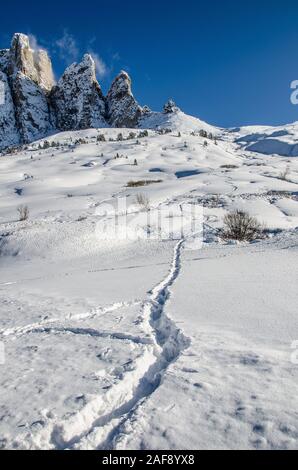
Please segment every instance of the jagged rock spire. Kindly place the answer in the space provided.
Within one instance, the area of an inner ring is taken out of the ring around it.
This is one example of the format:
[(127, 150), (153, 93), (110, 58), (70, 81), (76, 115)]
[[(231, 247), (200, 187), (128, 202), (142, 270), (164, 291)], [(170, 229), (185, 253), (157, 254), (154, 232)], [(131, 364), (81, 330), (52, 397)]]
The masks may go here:
[(50, 91), (54, 84), (54, 79), (51, 62), (46, 51), (41, 49), (37, 50), (33, 50), (30, 46), (29, 38), (25, 34), (18, 33), (13, 36), (10, 50), (9, 67), (9, 76), (20, 72), (39, 86), (46, 91)]
[(133, 96), (131, 89), (131, 80), (129, 76), (125, 71), (121, 71), (116, 78), (115, 78), (107, 95), (107, 116), (109, 124), (114, 127), (135, 127), (142, 113), (142, 109)]
[(13, 37), (11, 44), (10, 52), (9, 69), (9, 76), (20, 72), (30, 79), (37, 83), (38, 83), (38, 74), (34, 62), (34, 52), (30, 47), (29, 40), (28, 36), (20, 33), (16, 33)]
[[(10, 49), (1, 51), (0, 54), (0, 71), (5, 74), (1, 80), (6, 89), (5, 93), (6, 99), (5, 103), (0, 111), (0, 127), (6, 130), (6, 134), (10, 133), (14, 142), (30, 142), (47, 134), (52, 130), (48, 100), (48, 94), (52, 87), (54, 82), (51, 62), (46, 52), (42, 50), (33, 50), (30, 46), (30, 42), (28, 36), (17, 32), (13, 37)], [(5, 106), (9, 113), (11, 125), (7, 128), (7, 119), (4, 115)], [(7, 138), (0, 141), (0, 148), (5, 147), (5, 142), (10, 139)]]
[(94, 127), (105, 127), (106, 123), (104, 118), (105, 114), (105, 99), (96, 78), (94, 59), (87, 53), (79, 64), (73, 64), (67, 68), (57, 85), (53, 89), (51, 95), (51, 102), (56, 118), (57, 127), (62, 130), (82, 129)]

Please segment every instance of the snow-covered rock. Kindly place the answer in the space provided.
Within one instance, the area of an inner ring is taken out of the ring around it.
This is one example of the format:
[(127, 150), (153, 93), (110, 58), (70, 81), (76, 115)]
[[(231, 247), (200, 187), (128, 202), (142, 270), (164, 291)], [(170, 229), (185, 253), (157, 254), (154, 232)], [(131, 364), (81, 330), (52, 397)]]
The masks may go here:
[(20, 33), (16, 33), (13, 37), (10, 50), (9, 69), (9, 75), (13, 76), (20, 72), (30, 79), (37, 83), (38, 83), (39, 79), (34, 60), (34, 51), (31, 49), (28, 36)]
[(57, 84), (53, 89), (51, 95), (51, 101), (56, 120), (57, 127), (61, 130), (74, 130), (95, 127), (106, 127), (105, 117), (105, 100), (100, 87), (96, 79), (95, 66), (94, 61), (90, 55), (86, 54), (81, 62), (73, 64), (67, 68), (65, 72)]
[(109, 124), (114, 127), (137, 127), (138, 121), (142, 114), (142, 109), (137, 102), (134, 97), (131, 90), (131, 80), (129, 76), (125, 71), (121, 71), (116, 78), (115, 78), (107, 95), (107, 115)]
[(173, 100), (169, 99), (165, 104), (163, 108), (164, 113), (169, 114), (167, 113), (171, 113), (178, 112), (180, 110), (176, 105), (176, 104)]
[(0, 71), (1, 71), (7, 74), (8, 69), (9, 55), (10, 52), (9, 49), (2, 49), (4, 50), (0, 50)]
[(23, 142), (27, 143), (44, 136), (52, 129), (48, 102), (47, 97), (42, 88), (32, 80), (21, 72), (18, 72), (13, 79), (13, 94), (17, 124)]
[(38, 82), (41, 88), (48, 92), (52, 89), (55, 83), (54, 78), (51, 61), (46, 51), (41, 49), (36, 51), (34, 56), (36, 68), (38, 73)]
[(18, 144), (20, 136), (16, 124), (15, 117), (14, 106), (8, 81), (7, 76), (0, 69), (0, 150), (8, 146), (12, 146)]
[[(10, 50), (2, 52), (0, 56), (2, 67), (7, 73), (6, 86), (10, 88), (12, 98), (7, 102), (10, 109), (10, 115), (14, 115), (15, 119), (11, 120), (11, 125), (9, 129), (6, 133), (6, 142), (15, 141), (15, 132), (10, 130), (17, 128), (21, 142), (29, 142), (45, 135), (51, 130), (50, 113), (47, 95), (53, 85), (54, 81), (51, 62), (46, 52), (42, 50), (33, 50), (30, 46), (29, 37), (23, 34), (18, 33), (13, 36)], [(4, 139), (0, 144), (3, 149), (5, 145)], [(11, 95), (7, 90), (7, 96)], [(12, 133), (9, 136), (7, 132)]]
[[(9, 58), (8, 71), (9, 75), (13, 75), (22, 72), (25, 76), (33, 81), (48, 93), (51, 90), (54, 84), (54, 78), (51, 61), (46, 51), (42, 49), (32, 49), (30, 45), (29, 37), (21, 33), (17, 33), (13, 37), (9, 54)], [(5, 50), (4, 55), (5, 57)]]

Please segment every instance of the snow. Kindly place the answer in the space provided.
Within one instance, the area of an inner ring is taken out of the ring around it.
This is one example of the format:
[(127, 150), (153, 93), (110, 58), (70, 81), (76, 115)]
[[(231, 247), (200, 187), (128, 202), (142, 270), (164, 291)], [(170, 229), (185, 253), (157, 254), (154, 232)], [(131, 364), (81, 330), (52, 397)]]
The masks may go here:
[[(118, 128), (104, 128), (62, 132), (48, 137), (50, 148), (43, 148), (43, 138), (16, 153), (0, 156), (0, 341), (4, 341), (6, 361), (1, 366), (0, 447), (24, 449), (141, 449), (222, 448), (297, 449), (297, 365), (291, 360), (293, 342), (297, 340), (297, 240), (298, 236), (297, 181), (298, 162), (296, 158), (252, 152), (235, 142), (236, 134), (215, 128), (177, 110), (173, 113), (147, 114), (148, 135), (129, 137), (130, 128), (121, 129), (123, 141), (117, 140)], [(225, 213), (237, 208), (247, 211), (267, 227), (269, 237), (250, 244), (223, 242), (218, 235)], [(18, 221), (17, 208), (26, 204), (30, 209), (29, 220)], [(189, 207), (203, 207), (204, 231), (201, 226), (202, 211), (194, 212), (195, 228), (189, 222)], [(114, 213), (117, 217), (119, 234), (125, 233), (128, 222), (128, 236), (113, 237)], [(217, 142), (199, 136), (200, 128), (217, 135)], [(157, 125), (172, 128), (167, 134), (155, 130)], [(149, 206), (144, 208), (137, 200), (141, 193)], [(179, 232), (179, 220), (184, 217), (184, 234)], [(96, 141), (100, 133), (105, 135), (105, 142)], [(169, 232), (159, 230), (158, 219)], [(287, 178), (280, 177), (288, 166)], [(251, 128), (250, 134), (261, 131)]]
[(165, 311), (191, 340), (190, 347), (182, 353), (165, 376), (161, 385), (150, 401), (138, 410), (134, 419), (129, 420), (122, 428), (115, 445), (119, 449), (127, 448), (194, 449), (293, 449), (297, 448), (297, 369), (290, 362), (291, 346), (298, 324), (296, 312), (297, 292), (293, 277), (297, 276), (297, 232), (283, 239), (262, 243), (249, 247), (209, 247), (202, 250), (199, 256), (189, 251), (184, 252), (181, 272)]
[(230, 133), (230, 138), (232, 137), (242, 147), (249, 151), (254, 152), (261, 153), (269, 155), (276, 154), (283, 156), (298, 156), (298, 146), (297, 142), (298, 132), (298, 122), (296, 122), (283, 126), (274, 127), (262, 126), (245, 126), (238, 129), (232, 129)]
[(147, 113), (141, 118), (139, 123), (139, 127), (143, 128), (160, 129), (171, 129), (172, 131), (191, 132), (189, 131), (198, 132), (204, 130), (215, 135), (219, 134), (219, 129), (213, 126), (208, 124), (201, 120), (195, 117), (186, 114), (180, 110), (172, 113), (152, 112)]

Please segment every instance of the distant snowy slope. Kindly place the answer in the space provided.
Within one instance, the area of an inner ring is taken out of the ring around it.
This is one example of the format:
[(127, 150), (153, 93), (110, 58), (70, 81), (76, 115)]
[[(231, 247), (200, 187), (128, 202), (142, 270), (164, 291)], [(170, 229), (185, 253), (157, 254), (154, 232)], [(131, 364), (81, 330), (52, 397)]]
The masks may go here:
[(161, 128), (169, 128), (174, 131), (179, 131), (183, 132), (188, 131), (193, 131), (197, 132), (202, 129), (209, 133), (217, 134), (221, 131), (219, 129), (195, 117), (186, 114), (180, 110), (176, 110), (178, 111), (170, 113), (158, 112), (152, 112), (144, 115), (141, 119), (139, 123), (140, 128), (156, 129)]
[(234, 129), (230, 131), (235, 141), (245, 149), (249, 151), (266, 154), (268, 155), (273, 154), (284, 156), (298, 156), (298, 122), (294, 122), (294, 123), (282, 126), (275, 127), (261, 126), (245, 126), (240, 128)]

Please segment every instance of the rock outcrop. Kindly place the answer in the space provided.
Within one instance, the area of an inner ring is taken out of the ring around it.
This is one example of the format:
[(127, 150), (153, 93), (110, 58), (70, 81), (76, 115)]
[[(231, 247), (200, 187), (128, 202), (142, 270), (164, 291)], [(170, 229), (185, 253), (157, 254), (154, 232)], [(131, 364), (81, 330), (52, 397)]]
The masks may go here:
[(4, 50), (0, 50), (0, 71), (1, 71), (6, 74), (8, 73), (8, 66), (9, 62), (10, 50), (8, 49), (2, 49)]
[(45, 50), (41, 49), (35, 52), (35, 65), (38, 75), (38, 83), (41, 88), (47, 92), (51, 91), (55, 83), (51, 60)]
[(181, 110), (177, 107), (175, 102), (171, 99), (167, 101), (163, 107), (163, 112), (166, 114), (175, 113), (180, 111)]
[(20, 141), (20, 137), (15, 118), (15, 111), (10, 88), (6, 74), (0, 70), (0, 148), (18, 145)]
[(54, 84), (54, 79), (51, 62), (46, 51), (41, 49), (37, 50), (31, 49), (28, 36), (18, 33), (14, 35), (11, 45), (9, 59), (8, 74), (13, 75), (19, 72), (38, 85), (47, 92), (51, 90)]
[(21, 142), (27, 143), (42, 137), (51, 131), (52, 129), (48, 99), (48, 94), (54, 83), (51, 63), (46, 52), (42, 50), (38, 50), (34, 51), (30, 46), (29, 39), (26, 35), (18, 33), (14, 35), (10, 50), (8, 65), (8, 79), (10, 83), (15, 110), (15, 116)]
[(41, 87), (21, 72), (19, 72), (14, 75), (12, 89), (13, 99), (15, 106), (15, 113), (17, 125), (20, 134), (21, 142), (28, 143), (45, 136), (53, 129), (51, 121), (48, 100), (46, 95)]
[(119, 75), (115, 78), (108, 93), (106, 98), (107, 106), (107, 119), (110, 125), (114, 127), (137, 127), (138, 121), (142, 114), (142, 109), (133, 96), (131, 89), (131, 80), (127, 73), (122, 70)]
[(13, 36), (10, 50), (9, 65), (9, 75), (12, 76), (20, 72), (34, 82), (38, 83), (38, 74), (34, 62), (34, 51), (30, 47), (29, 40), (28, 36), (18, 33)]
[(105, 119), (105, 99), (96, 78), (94, 59), (87, 53), (79, 64), (74, 64), (68, 67), (56, 86), (53, 89), (51, 95), (51, 102), (56, 120), (56, 125), (59, 130), (71, 130), (84, 129), (94, 127), (104, 127), (107, 125)]

